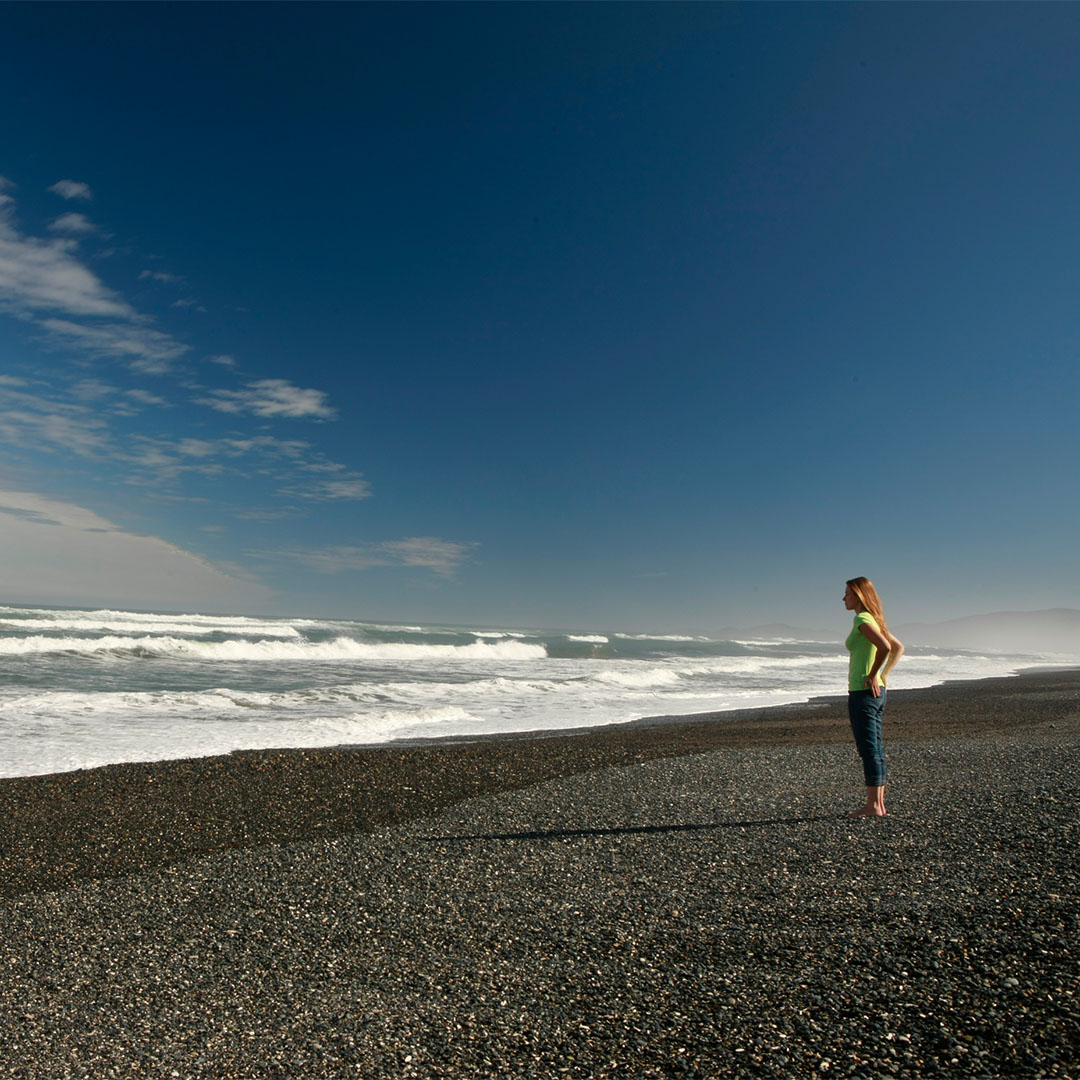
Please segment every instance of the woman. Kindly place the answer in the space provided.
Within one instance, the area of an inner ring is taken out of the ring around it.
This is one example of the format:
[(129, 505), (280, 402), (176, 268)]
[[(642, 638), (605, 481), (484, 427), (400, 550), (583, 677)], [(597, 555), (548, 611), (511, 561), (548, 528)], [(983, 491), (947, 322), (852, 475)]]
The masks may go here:
[(886, 773), (882, 729), (882, 716), (886, 701), (885, 683), (888, 675), (903, 653), (905, 647), (888, 630), (880, 599), (872, 583), (865, 577), (856, 577), (846, 582), (844, 606), (855, 613), (853, 628), (845, 643), (850, 654), (848, 707), (850, 720), (857, 748), (863, 763), (866, 788), (866, 805), (848, 816), (881, 818), (886, 815), (885, 800)]

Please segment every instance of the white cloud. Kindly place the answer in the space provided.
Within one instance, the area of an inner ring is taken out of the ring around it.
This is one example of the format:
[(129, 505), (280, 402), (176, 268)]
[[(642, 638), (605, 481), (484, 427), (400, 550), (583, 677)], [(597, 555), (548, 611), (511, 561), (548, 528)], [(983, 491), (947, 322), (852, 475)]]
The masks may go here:
[(71, 212), (61, 215), (48, 224), (48, 228), (51, 232), (75, 236), (91, 235), (100, 232), (99, 228), (84, 214)]
[(200, 556), (155, 537), (126, 532), (87, 508), (27, 492), (0, 491), (0, 591), (7, 597), (32, 601), (149, 608), (172, 607), (238, 611), (264, 604), (272, 594), (264, 585), (223, 571)]
[(161, 374), (170, 369), (171, 362), (189, 351), (189, 347), (177, 341), (169, 335), (153, 329), (141, 323), (112, 323), (90, 326), (62, 319), (52, 318), (42, 320), (40, 325), (54, 334), (68, 339), (86, 351), (96, 355), (116, 357), (130, 360), (132, 368), (146, 373)]
[(68, 179), (58, 181), (48, 189), (67, 200), (76, 198), (89, 200), (93, 197), (89, 185)]
[(166, 284), (173, 284), (182, 282), (183, 278), (177, 275), (171, 274), (166, 272), (143, 270), (139, 275), (139, 280), (151, 280)]
[(326, 395), (323, 391), (297, 387), (283, 379), (262, 379), (249, 383), (246, 389), (238, 391), (218, 390), (212, 392), (212, 396), (200, 402), (220, 411), (231, 413), (249, 412), (262, 417), (276, 417), (330, 419), (336, 417), (336, 411), (326, 404)]
[(393, 566), (426, 568), (443, 577), (452, 576), (477, 545), (475, 542), (454, 542), (432, 537), (412, 537), (394, 541), (386, 541), (356, 546), (337, 546), (308, 551), (290, 551), (283, 554), (317, 571), (329, 573)]
[(124, 392), (127, 397), (141, 404), (148, 405), (166, 405), (167, 403), (165, 399), (141, 389), (134, 388), (129, 389)]
[(192, 438), (184, 438), (176, 446), (176, 451), (182, 455), (201, 458), (216, 456), (219, 452), (219, 448), (216, 442), (212, 441)]
[(168, 404), (163, 398), (138, 388), (125, 389), (105, 383), (97, 379), (87, 378), (74, 383), (70, 389), (70, 394), (79, 401), (94, 402), (110, 401), (111, 411), (119, 415), (130, 416), (137, 415), (143, 405), (163, 406)]
[(243, 439), (232, 438), (221, 440), (221, 445), (229, 452), (237, 454), (256, 452), (268, 453), (292, 459), (298, 459), (310, 450), (310, 444), (302, 440), (283, 440), (269, 435), (261, 435)]
[[(303, 514), (298, 505), (321, 501), (367, 499), (371, 485), (358, 473), (328, 459), (304, 441), (277, 439), (265, 434), (245, 438), (243, 421), (230, 419), (230, 438), (213, 438), (212, 427), (187, 429), (201, 438), (184, 439), (186, 432), (164, 433), (128, 422), (147, 407), (173, 404), (155, 393), (119, 385), (116, 378), (84, 377), (54, 390), (37, 377), (33, 387), (11, 376), (0, 376), (0, 441), (31, 451), (99, 459), (126, 471), (116, 480), (152, 488), (158, 498), (181, 497), (173, 482), (186, 475), (212, 477), (230, 474), (293, 502), (289, 515)], [(81, 258), (77, 237), (97, 228), (84, 214), (64, 213), (50, 227), (64, 236), (30, 237), (18, 227), (6, 192), (15, 186), (0, 177), (0, 309), (36, 329), (61, 354), (74, 355), (87, 377), (85, 358), (112, 359), (141, 374), (184, 376), (186, 368), (178, 362), (192, 353), (190, 347), (163, 330), (102, 281)], [(325, 391), (298, 386), (281, 378), (237, 380), (219, 369), (237, 368), (235, 357), (222, 353), (201, 354), (233, 388), (212, 388), (183, 381), (182, 397), (233, 417), (327, 421), (337, 417)], [(67, 199), (90, 199), (89, 187), (64, 180), (52, 189)], [(140, 280), (170, 285), (183, 280), (162, 270), (145, 269)], [(176, 424), (185, 419), (174, 411)]]
[(16, 379), (2, 379), (0, 383), (0, 441), (27, 449), (52, 453), (58, 450), (84, 457), (96, 457), (105, 454), (110, 447), (106, 422), (97, 412), (81, 405), (59, 402), (39, 394), (19, 388), (26, 382)]
[(108, 438), (104, 423), (91, 416), (65, 415), (57, 413), (43, 414), (11, 410), (0, 414), (0, 437), (3, 441), (29, 449), (53, 452), (58, 448), (85, 457), (96, 457), (104, 453), (108, 445)]
[(110, 289), (76, 257), (73, 241), (67, 239), (41, 240), (21, 236), (0, 209), (0, 304), (20, 314), (41, 310), (59, 311), (71, 315), (81, 315), (132, 318), (136, 313), (120, 295)]
[(297, 510), (290, 508), (253, 508), (248, 510), (236, 512), (233, 516), (239, 520), (246, 520), (263, 522), (280, 520), (297, 517)]
[(289, 490), (285, 493), (293, 496), (312, 500), (363, 499), (368, 497), (372, 494), (370, 485), (366, 480), (357, 477), (323, 481), (317, 484)]
[(140, 468), (153, 471), (158, 474), (160, 479), (173, 478), (185, 469), (179, 465), (177, 457), (170, 453), (168, 449), (145, 440), (140, 440), (140, 446), (126, 455), (126, 460)]
[[(189, 437), (173, 440), (136, 435), (133, 440), (133, 448), (116, 456), (138, 471), (127, 482), (140, 484), (153, 483), (159, 485), (187, 474), (219, 476), (227, 473), (248, 480), (267, 478), (279, 484), (295, 483), (299, 471), (306, 470), (313, 455), (317, 456), (308, 443), (301, 440), (282, 440), (266, 434), (244, 439), (232, 437), (212, 439)], [(305, 488), (295, 492), (279, 490), (278, 494), (308, 494)], [(364, 483), (364, 495), (370, 493)]]
[[(190, 348), (164, 332), (151, 328), (150, 320), (139, 315), (121, 295), (108, 287), (79, 259), (77, 243), (71, 236), (45, 240), (24, 236), (15, 227), (9, 210), (0, 203), (0, 307), (45, 329), (65, 344), (94, 355), (125, 359), (137, 370), (159, 374), (167, 371), (172, 361), (188, 352)], [(85, 234), (97, 228), (81, 214), (64, 214), (49, 227), (71, 234)], [(106, 324), (76, 321), (82, 317), (113, 319)]]
[(118, 393), (118, 388), (104, 383), (96, 379), (83, 379), (72, 386), (71, 390), (73, 395), (81, 400), (99, 401)]

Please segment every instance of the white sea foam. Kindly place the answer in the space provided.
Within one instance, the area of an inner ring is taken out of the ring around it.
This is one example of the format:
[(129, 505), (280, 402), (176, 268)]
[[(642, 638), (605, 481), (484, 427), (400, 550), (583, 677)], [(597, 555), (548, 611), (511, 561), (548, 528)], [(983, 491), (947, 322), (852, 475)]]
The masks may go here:
[(677, 672), (667, 668), (653, 668), (642, 665), (641, 670), (620, 670), (608, 669), (597, 673), (594, 677), (597, 681), (626, 688), (641, 689), (675, 685), (680, 681), (680, 676)]
[[(847, 658), (838, 639), (829, 650), (796, 642), (741, 646), (685, 635), (610, 634), (602, 661), (588, 648), (566, 649), (568, 640), (601, 645), (602, 634), (410, 626), (339, 621), (0, 608), (0, 775), (17, 776), (103, 764), (223, 753), (244, 748), (376, 743), (398, 738), (558, 730), (627, 721), (645, 715), (674, 715), (804, 701), (815, 695), (844, 693)], [(1053, 658), (966, 654), (944, 649), (933, 653), (911, 648), (889, 682), (894, 689), (927, 686), (946, 680), (1000, 675)]]
[(77, 631), (91, 632), (106, 631), (115, 634), (147, 632), (199, 636), (211, 633), (249, 633), (266, 637), (299, 638), (303, 635), (293, 625), (256, 622), (203, 623), (156, 620), (152, 622), (118, 618), (100, 620), (60, 618), (48, 619), (32, 618), (16, 619), (0, 618), (0, 628), (16, 630)]
[(447, 733), (445, 729), (453, 728), (455, 733), (464, 725), (483, 723), (481, 719), (473, 715), (467, 710), (457, 706), (419, 708), (414, 710), (375, 711), (356, 714), (346, 719), (346, 723), (358, 728), (367, 736), (380, 729), (389, 737), (401, 737), (405, 734), (420, 734), (434, 737)]
[(536, 659), (548, 655), (544, 646), (515, 641), (488, 643), (478, 641), (465, 645), (450, 645), (360, 642), (344, 637), (322, 643), (237, 640), (202, 642), (169, 637), (122, 637), (109, 635), (95, 639), (73, 638), (53, 638), (36, 635), (23, 638), (0, 639), (0, 654), (15, 655), (54, 653), (144, 655), (236, 661), (315, 660), (319, 661), (448, 659), (459, 658)]
[(697, 636), (677, 635), (616, 633), (614, 636), (618, 639), (641, 641), (654, 641), (687, 642), (697, 641), (704, 642), (712, 640), (704, 636)]
[[(337, 716), (322, 717), (310, 720), (304, 726), (305, 746), (331, 746), (375, 744), (396, 739), (434, 737), (458, 733), (482, 722), (467, 710), (456, 706), (419, 707), (412, 710), (367, 710), (363, 712)], [(241, 744), (228, 749), (244, 749)], [(269, 745), (274, 745), (272, 737)]]
[(740, 656), (713, 658), (677, 669), (683, 674), (702, 675), (731, 674), (750, 674), (764, 671), (793, 672), (840, 664), (846, 665), (848, 661), (846, 654), (837, 654), (829, 656), (810, 656), (792, 657), (770, 656)]
[(771, 638), (769, 639), (731, 639), (732, 643), (747, 647), (772, 647), (808, 644), (836, 644), (835, 640), (823, 641), (816, 639), (788, 638)]
[[(162, 614), (103, 609), (81, 611), (68, 609), (51, 611), (38, 608), (21, 608), (0, 606), (0, 614), (36, 616), (44, 621), (69, 620), (90, 624), (120, 621), (150, 625), (180, 621), (190, 624), (197, 624), (207, 628), (218, 626), (227, 628), (240, 626), (257, 628), (267, 624), (272, 625), (276, 623), (258, 617), (223, 615), (205, 615), (194, 613)], [(321, 625), (317, 620), (289, 618), (287, 622), (291, 627)]]
[(565, 639), (579, 643), (586, 643), (605, 644), (609, 643), (609, 638), (603, 635), (587, 634), (581, 635), (567, 634)]
[(214, 716), (245, 713), (287, 713), (293, 715), (320, 716), (334, 710), (353, 710), (359, 705), (376, 707), (393, 701), (399, 710), (431, 709), (430, 703), (459, 699), (474, 702), (510, 700), (511, 704), (542, 695), (562, 694), (580, 697), (582, 689), (579, 683), (548, 680), (521, 680), (502, 677), (455, 682), (418, 682), (400, 681), (316, 686), (277, 691), (244, 690), (222, 687), (198, 691), (137, 691), (91, 692), (58, 690), (29, 693), (0, 700), (0, 714), (19, 718), (36, 715), (81, 716), (158, 715)]

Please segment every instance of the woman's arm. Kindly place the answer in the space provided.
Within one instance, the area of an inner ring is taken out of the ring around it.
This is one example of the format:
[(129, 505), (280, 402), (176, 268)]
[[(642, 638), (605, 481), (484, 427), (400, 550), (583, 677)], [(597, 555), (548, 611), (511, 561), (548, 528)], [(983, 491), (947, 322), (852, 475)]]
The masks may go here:
[(894, 636), (890, 633), (888, 637), (891, 644), (891, 649), (887, 659), (881, 670), (880, 674), (882, 678), (887, 677), (905, 651), (903, 644)]
[(865, 681), (866, 687), (872, 691), (875, 697), (880, 696), (881, 690), (881, 670), (890, 656), (892, 648), (890, 637), (886, 637), (877, 627), (867, 623), (860, 623), (858, 629), (876, 648), (874, 661)]

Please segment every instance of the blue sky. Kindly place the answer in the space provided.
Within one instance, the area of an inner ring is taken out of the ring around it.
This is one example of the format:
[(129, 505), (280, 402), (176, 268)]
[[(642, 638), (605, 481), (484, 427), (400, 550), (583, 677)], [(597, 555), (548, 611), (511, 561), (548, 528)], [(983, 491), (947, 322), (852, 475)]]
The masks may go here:
[(880, 584), (891, 619), (943, 619), (990, 610), (1077, 606), (1080, 149), (1080, 9), (1074, 5), (280, 4), (3, 5), (0, 32), (0, 600), (652, 630), (786, 621), (815, 626), (843, 621), (842, 580), (865, 573)]

